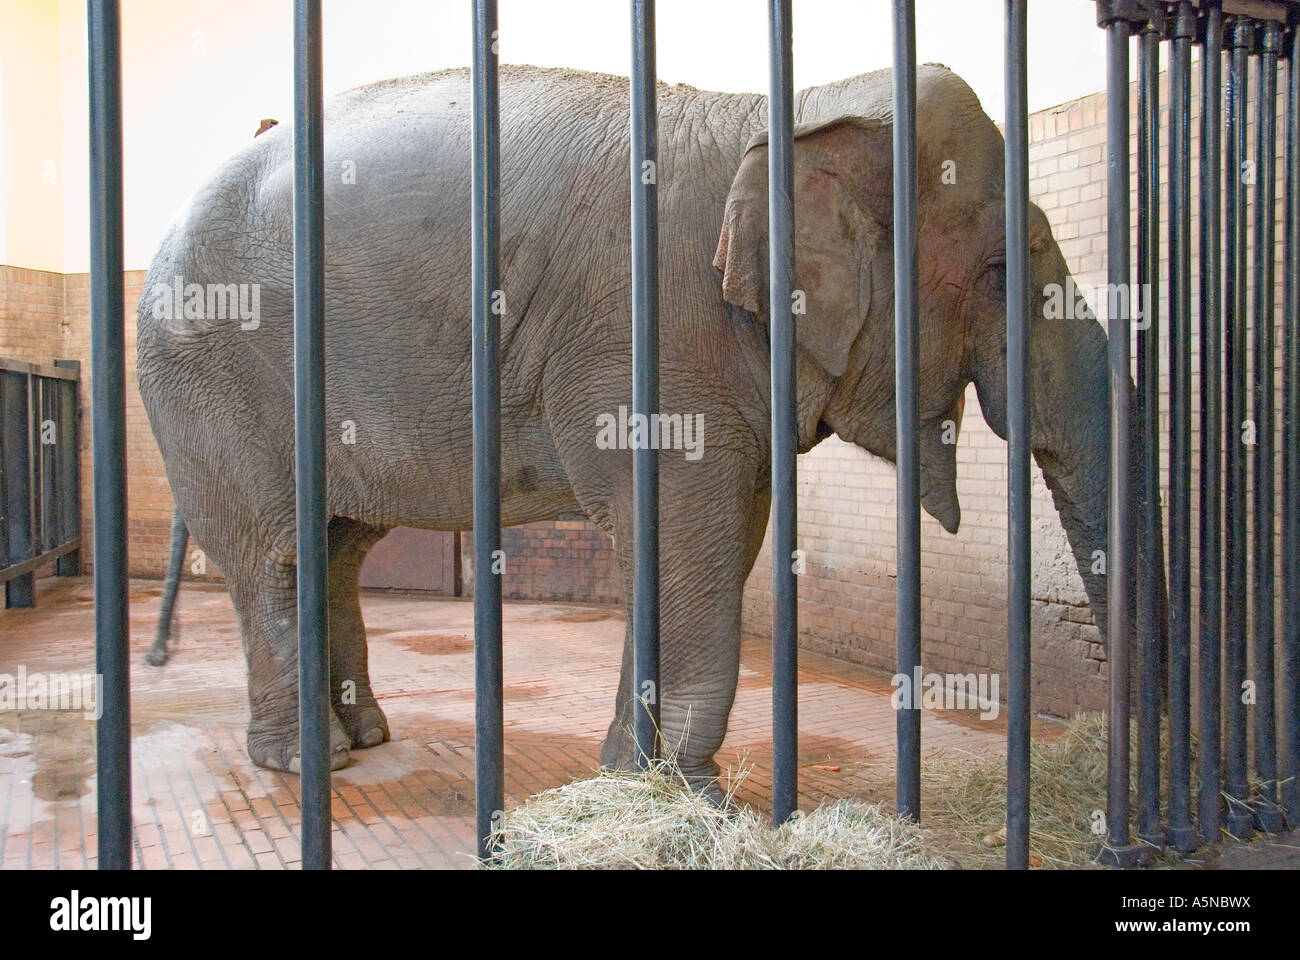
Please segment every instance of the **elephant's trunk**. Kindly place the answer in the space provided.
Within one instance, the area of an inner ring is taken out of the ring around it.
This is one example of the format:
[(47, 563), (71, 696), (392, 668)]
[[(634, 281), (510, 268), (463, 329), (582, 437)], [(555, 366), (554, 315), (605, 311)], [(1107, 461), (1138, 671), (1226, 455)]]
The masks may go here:
[[(1103, 644), (1107, 641), (1108, 584), (1107, 578), (1109, 466), (1110, 450), (1107, 338), (1100, 324), (1089, 314), (1063, 319), (1046, 318), (1041, 300), (1034, 304), (1030, 351), (1031, 444), (1072, 549)], [(1168, 637), (1162, 523), (1148, 518), (1144, 505), (1149, 494), (1142, 487), (1137, 442), (1130, 459), (1131, 521), (1135, 567), (1151, 572), (1156, 591), (1155, 605), (1136, 604), (1132, 638), (1155, 635), (1163, 652)], [(1006, 438), (1005, 325), (990, 324), (990, 335), (977, 344), (973, 374), (985, 418), (996, 434)], [(1133, 439), (1140, 428), (1133, 403)]]

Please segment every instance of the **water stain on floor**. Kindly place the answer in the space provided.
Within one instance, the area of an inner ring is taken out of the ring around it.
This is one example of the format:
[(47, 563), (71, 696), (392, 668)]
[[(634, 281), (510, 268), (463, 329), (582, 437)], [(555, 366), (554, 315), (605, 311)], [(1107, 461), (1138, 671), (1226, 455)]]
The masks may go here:
[(409, 634), (391, 636), (387, 639), (415, 653), (437, 656), (468, 654), (473, 652), (473, 643), (471, 638), (465, 635), (443, 634)]
[(0, 715), (0, 754), (19, 760), (24, 758), (30, 766), (29, 774), (33, 794), (39, 799), (52, 802), (77, 799), (89, 792), (89, 781), (94, 775), (93, 721), (77, 711), (12, 711)]
[(598, 622), (621, 618), (621, 611), (614, 608), (579, 608), (563, 609), (549, 617), (553, 622), (576, 623), (585, 623)]

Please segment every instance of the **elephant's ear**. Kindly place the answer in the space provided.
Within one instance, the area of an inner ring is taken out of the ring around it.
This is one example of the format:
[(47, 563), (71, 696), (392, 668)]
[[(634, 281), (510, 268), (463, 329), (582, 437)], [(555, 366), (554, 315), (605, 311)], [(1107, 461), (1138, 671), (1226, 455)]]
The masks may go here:
[[(887, 222), (868, 212), (880, 206), (878, 186), (882, 173), (887, 184), (890, 174), (890, 130), (885, 122), (847, 116), (822, 124), (800, 126), (795, 129), (793, 167), (795, 191), (795, 289), (803, 292), (803, 312), (795, 314), (797, 342), (833, 377), (845, 373), (849, 351), (861, 329), (871, 303), (871, 257), (887, 230)], [(764, 319), (768, 314), (768, 188), (767, 138), (765, 132), (752, 140), (734, 178), (727, 200), (714, 265), (721, 273), (725, 300)], [(884, 208), (888, 217), (888, 196)]]

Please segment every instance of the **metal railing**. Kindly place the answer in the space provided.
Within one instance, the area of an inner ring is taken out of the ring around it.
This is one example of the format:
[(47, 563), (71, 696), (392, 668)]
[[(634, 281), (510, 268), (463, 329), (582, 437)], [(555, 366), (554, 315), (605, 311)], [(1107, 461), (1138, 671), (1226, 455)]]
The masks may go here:
[[(130, 866), (130, 795), (125, 599), (126, 592), (121, 247), (120, 41), (117, 0), (89, 0), (90, 30), (93, 372), (94, 376), (96, 652), (105, 683), (99, 742), (100, 867)], [(330, 865), (328, 675), (325, 629), (322, 270), (320, 0), (297, 0), (295, 7), (295, 455), (297, 468), (299, 645), (304, 869), (323, 869)], [(1008, 311), (1012, 564), (1010, 773), (1012, 784), (1007, 855), (1010, 866), (1026, 865), (1028, 836), (1028, 614), (1029, 510), (1026, 366), (1028, 255), (1024, 0), (1007, 0), (1008, 100), (1013, 141), (1007, 157), (1008, 275), (1023, 297)], [(494, 557), (500, 549), (499, 328), (492, 301), (498, 282), (499, 162), (495, 1), (473, 0), (472, 155), (474, 518), (476, 557)], [(920, 661), (919, 496), (916, 367), (917, 344), (915, 16), (911, 0), (894, 0), (895, 162), (899, 492), (899, 665), (909, 674)], [(790, 1), (772, 0), (770, 7), (769, 179), (773, 547), (776, 558), (795, 558), (796, 505), (794, 315), (790, 306), (794, 274), (792, 160), (793, 114)], [(656, 161), (654, 0), (632, 0), (630, 191), (632, 200), (634, 412), (652, 412), (657, 404), (657, 210), (654, 180), (643, 172)], [(476, 807), (478, 854), (488, 858), (504, 801), (500, 579), (490, 562), (480, 562), (475, 583)], [(654, 756), (658, 702), (658, 491), (656, 451), (642, 448), (635, 455), (634, 724), (640, 761)], [(777, 823), (791, 816), (797, 805), (797, 594), (793, 563), (776, 561), (773, 565), (773, 805)], [(899, 712), (899, 810), (919, 817), (920, 704)]]
[[(1128, 55), (1132, 34), (1142, 32), (1139, 274), (1154, 280), (1158, 267), (1158, 43), (1172, 37), (1174, 98), (1170, 321), (1174, 402), (1171, 441), (1171, 594), (1175, 625), (1170, 635), (1171, 841), (1182, 849), (1196, 838), (1189, 816), (1189, 64), (1192, 43), (1202, 44), (1214, 61), (1220, 42), (1221, 4), (1099, 0), (1099, 22), (1108, 30), (1109, 282), (1130, 290)], [(118, 0), (89, 0), (97, 669), (104, 675), (104, 712), (98, 738), (100, 867), (130, 866)], [(330, 858), (328, 649), (325, 635), (321, 21), (319, 0), (295, 0), (294, 263), (299, 658), (305, 870), (329, 868)], [(499, 137), (496, 0), (472, 0), (472, 297), (475, 591), (476, 832), (479, 857), (489, 857), (503, 806), (499, 280)], [(774, 820), (792, 815), (797, 803), (797, 589), (790, 0), (769, 3), (769, 284), (771, 311)], [(1029, 264), (1026, 0), (1005, 0), (1007, 291), (1008, 587), (1008, 867), (1029, 863), (1030, 543)], [(1154, 491), (1158, 458), (1152, 427), (1158, 369), (1155, 332), (1139, 331), (1138, 432), (1130, 432), (1128, 323), (1110, 329), (1109, 666), (1111, 667), (1107, 860), (1133, 863), (1159, 836), (1159, 683), (1142, 684), (1140, 834), (1147, 844), (1129, 844), (1129, 644), (1133, 605), (1129, 456), (1137, 446), (1142, 486)], [(898, 669), (909, 676), (921, 662), (917, 362), (917, 207), (915, 9), (912, 0), (893, 0), (895, 355), (898, 465)], [(1200, 828), (1203, 835), (1215, 821), (1218, 783), (1217, 627), (1220, 606), (1226, 607), (1224, 668), (1229, 687), (1245, 677), (1245, 452), (1228, 442), (1222, 472), (1227, 480), (1218, 500), (1219, 453), (1202, 445), (1202, 515), (1214, 519), (1226, 503), (1226, 575), (1219, 590), (1218, 523), (1202, 526)], [(1286, 397), (1282, 518), (1286, 542), (1282, 713), (1286, 722), (1274, 761), (1268, 719), (1256, 712), (1256, 770), (1296, 818), (1297, 666), (1300, 663), (1300, 388), (1297, 388), (1296, 70), (1288, 71), (1286, 240)], [(633, 412), (653, 413), (658, 399), (657, 203), (654, 179), (643, 175), (656, 161), (654, 0), (631, 0), (630, 194), (632, 206)], [(659, 687), (658, 476), (655, 450), (635, 453), (634, 732), (640, 761), (655, 755)], [(1228, 177), (1223, 346), (1227, 388), (1219, 407), (1218, 382), (1202, 380), (1205, 436), (1229, 435), (1245, 415), (1246, 195), (1234, 177)], [(1255, 46), (1256, 24), (1234, 17), (1228, 24), (1232, 53), (1227, 91), (1228, 170), (1245, 156), (1246, 61), (1253, 54), (1267, 90), (1275, 82), (1283, 35), (1278, 25), (1263, 24), (1263, 44)], [(1265, 827), (1274, 822), (1272, 800), (1246, 807), (1246, 715), (1235, 695), (1226, 699), (1228, 737), (1222, 789), (1229, 796), (1228, 829), (1248, 833), (1250, 809)], [(898, 712), (898, 812), (920, 818), (920, 703)], [(1218, 237), (1201, 233), (1206, 369), (1218, 368)], [(1206, 71), (1202, 123), (1216, 133), (1202, 157), (1202, 210), (1218, 219), (1217, 68)], [(1272, 533), (1273, 491), (1256, 485), (1257, 552)], [(1272, 142), (1272, 99), (1258, 98), (1261, 123), (1257, 150)], [(1271, 425), (1271, 381), (1258, 380), (1256, 416)], [(1256, 634), (1256, 666), (1271, 669), (1271, 633)], [(1257, 334), (1256, 358), (1272, 371), (1273, 341)], [(1153, 678), (1159, 643), (1144, 642), (1140, 665)], [(1257, 203), (1272, 203), (1273, 173), (1256, 181)], [(1256, 580), (1255, 604), (1273, 604), (1271, 581)], [(1257, 227), (1256, 250), (1271, 251), (1270, 226)], [(1271, 267), (1256, 261), (1256, 284), (1271, 283)], [(1277, 451), (1255, 448), (1257, 474)], [(1292, 64), (1298, 60), (1293, 26), (1285, 34)]]
[(50, 366), (0, 358), (0, 513), (0, 582), (4, 583), (6, 608), (32, 607), (35, 603), (34, 573), (53, 562), (60, 577), (80, 575), (80, 505), (78, 415), (79, 362), (59, 359)]
[[(1138, 290), (1151, 290), (1138, 317), (1122, 316), (1111, 323), (1112, 473), (1109, 560), (1110, 724), (1106, 863), (1133, 864), (1168, 846), (1183, 853), (1219, 839), (1222, 830), (1238, 838), (1300, 822), (1295, 782), (1300, 744), (1300, 555), (1300, 432), (1300, 310), (1297, 303), (1297, 93), (1300, 88), (1300, 4), (1278, 2), (1097, 0), (1098, 21), (1108, 36), (1108, 267), (1111, 286), (1131, 290), (1129, 251), (1129, 44), (1138, 39)], [(1160, 44), (1169, 44), (1168, 247), (1166, 338), (1168, 387), (1169, 625), (1166, 678), (1161, 677), (1165, 638), (1148, 633), (1139, 639), (1138, 843), (1130, 839), (1129, 739), (1131, 674), (1128, 666), (1132, 605), (1155, 603), (1161, 564), (1134, 570), (1130, 501), (1126, 490), (1129, 456), (1138, 458), (1145, 508), (1160, 516), (1160, 212)], [(1275, 408), (1276, 155), (1279, 134), (1285, 147), (1283, 416), (1279, 426)], [(1193, 46), (1200, 46), (1199, 236), (1192, 243), (1191, 67)], [(1192, 339), (1200, 334), (1199, 522), (1192, 523)], [(1283, 540), (1281, 670), (1275, 658), (1279, 604), (1274, 544), (1279, 516), (1274, 480), (1279, 448), (1283, 453), (1280, 516)], [(1192, 616), (1198, 623), (1197, 745), (1195, 803), (1192, 796)], [(1130, 366), (1129, 327), (1137, 319), (1137, 415), (1131, 420), (1125, 407)], [(1161, 714), (1168, 723), (1167, 811), (1162, 823)], [(1280, 129), (1277, 121), (1278, 63), (1287, 63), (1286, 114)], [(1199, 537), (1199, 610), (1192, 611), (1192, 535)], [(1200, 261), (1195, 315), (1191, 277), (1194, 244)], [(1255, 211), (1252, 236), (1247, 209), (1252, 192)], [(1252, 154), (1248, 132), (1248, 112), (1256, 130)]]

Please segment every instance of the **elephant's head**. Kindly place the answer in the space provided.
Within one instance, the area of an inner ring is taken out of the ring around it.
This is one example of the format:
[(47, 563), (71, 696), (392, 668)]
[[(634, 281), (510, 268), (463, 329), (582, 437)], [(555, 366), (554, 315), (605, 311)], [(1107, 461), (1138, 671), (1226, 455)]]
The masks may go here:
[[(965, 386), (974, 380), (985, 418), (995, 433), (1005, 438), (1006, 312), (1003, 139), (964, 83), (958, 83), (920, 98), (918, 113), (918, 277), (921, 495), (924, 508), (953, 533), (961, 517), (956, 491), (955, 444)], [(796, 287), (807, 301), (796, 317), (801, 406), (817, 395), (819, 434), (831, 432), (891, 461), (895, 458), (892, 183), (892, 119), (846, 115), (796, 127), (794, 145)], [(1031, 442), (1069, 539), (1097, 621), (1104, 634), (1106, 585), (1094, 552), (1105, 550), (1109, 434), (1106, 333), (1088, 311), (1070, 311), (1071, 320), (1045, 309), (1053, 291), (1067, 290), (1068, 270), (1043, 213), (1031, 209)], [(752, 140), (735, 175), (727, 201), (715, 262), (726, 299), (762, 319), (767, 315), (767, 137)]]

